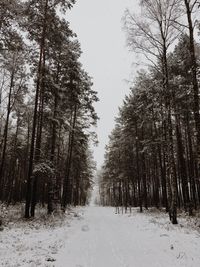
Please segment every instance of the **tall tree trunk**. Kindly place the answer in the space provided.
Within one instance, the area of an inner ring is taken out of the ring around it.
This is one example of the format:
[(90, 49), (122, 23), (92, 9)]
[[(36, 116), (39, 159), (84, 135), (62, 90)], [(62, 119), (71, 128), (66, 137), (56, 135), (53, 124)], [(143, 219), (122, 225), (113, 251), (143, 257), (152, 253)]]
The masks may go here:
[(14, 184), (18, 183), (17, 182), (17, 178), (18, 178), (16, 171), (16, 167), (17, 151), (17, 144), (19, 129), (20, 118), (18, 116), (17, 121), (16, 130), (14, 138), (12, 156), (10, 162), (10, 166), (9, 175), (8, 179), (10, 180), (9, 185), (7, 197), (7, 203), (10, 204), (13, 199)]
[(143, 210), (142, 205), (142, 201), (141, 186), (140, 170), (139, 161), (139, 149), (138, 140), (139, 136), (138, 135), (138, 131), (137, 122), (135, 123), (136, 139), (136, 160), (137, 176), (138, 192), (138, 198), (140, 210), (141, 213)]
[[(54, 95), (54, 108), (53, 113), (52, 128), (51, 147), (50, 160), (54, 168), (57, 169), (58, 160), (57, 159), (57, 163), (55, 163), (55, 153), (56, 149), (57, 133), (58, 121), (58, 94), (60, 93), (55, 90)], [(56, 204), (55, 202), (58, 202), (59, 198), (59, 196), (58, 192), (59, 192), (57, 183), (57, 179), (56, 172), (52, 178), (51, 176), (52, 181), (49, 181), (48, 184), (48, 214), (51, 214)], [(58, 86), (59, 80), (60, 65), (58, 62), (57, 70), (56, 81), (55, 81)]]
[(72, 128), (71, 133), (69, 137), (69, 149), (67, 159), (66, 168), (66, 172), (63, 187), (62, 205), (63, 209), (65, 210), (67, 204), (69, 204), (70, 198), (69, 200), (70, 182), (70, 175), (72, 159), (73, 148), (74, 142), (74, 138), (77, 116), (77, 104), (75, 104), (74, 111), (72, 126)]
[[(35, 162), (36, 164), (40, 161), (41, 153), (42, 132), (43, 126), (43, 119), (44, 101), (45, 81), (45, 50), (43, 50), (43, 55), (41, 71), (42, 73), (40, 89), (39, 105), (37, 129), (36, 141), (35, 150)], [(37, 192), (38, 180), (38, 176), (36, 175), (37, 176), (33, 176), (33, 186), (32, 190), (31, 209), (31, 217), (34, 217), (35, 215), (35, 208), (37, 201)]]
[[(55, 88), (54, 97), (54, 108), (53, 112), (52, 129), (51, 147), (51, 152), (50, 159), (53, 164), (54, 164), (55, 154), (56, 143), (57, 137), (57, 127), (59, 126), (57, 121), (58, 119), (58, 98), (59, 92), (55, 91), (57, 90)], [(59, 81), (60, 66), (59, 62), (57, 66), (56, 84), (58, 85)]]
[(42, 72), (41, 73), (42, 67), (42, 62), (45, 45), (46, 31), (47, 24), (46, 21), (48, 5), (48, 0), (46, 0), (45, 7), (44, 17), (43, 22), (43, 30), (41, 38), (40, 49), (39, 61), (38, 66), (38, 74), (36, 87), (35, 102), (33, 120), (32, 133), (30, 151), (29, 162), (29, 166), (27, 180), (26, 200), (25, 211), (25, 218), (29, 218), (30, 216), (31, 193), (32, 189), (32, 178), (33, 164), (35, 148), (35, 140), (37, 123), (38, 115), (38, 103), (40, 87)]
[(167, 50), (165, 41), (164, 39), (163, 52), (163, 87), (165, 91), (166, 97), (166, 103), (167, 121), (167, 125), (168, 129), (167, 133), (168, 159), (169, 168), (168, 183), (168, 188), (170, 185), (171, 189), (171, 201), (169, 209), (169, 215), (170, 219), (173, 224), (177, 224), (177, 185), (176, 168), (174, 156), (173, 132), (172, 118), (171, 111), (171, 106), (172, 94), (169, 85), (168, 67), (167, 56)]
[(188, 181), (186, 165), (186, 161), (184, 155), (184, 149), (182, 141), (181, 127), (178, 114), (176, 114), (176, 127), (177, 145), (177, 155), (180, 168), (181, 185), (183, 194), (183, 199), (185, 211), (187, 211), (187, 210), (189, 206), (189, 194)]
[(195, 122), (196, 132), (197, 152), (196, 150), (197, 156), (198, 171), (200, 171), (200, 124), (199, 105), (199, 93), (197, 75), (197, 64), (195, 52), (194, 32), (194, 26), (192, 20), (192, 13), (193, 11), (191, 7), (190, 6), (190, 1), (186, 0), (184, 0), (185, 5), (187, 14), (188, 26), (189, 30), (190, 48), (190, 52), (192, 76), (193, 92), (193, 96), (194, 100), (193, 105), (194, 118)]
[[(11, 74), (10, 85), (8, 98), (7, 111), (6, 121), (5, 123), (3, 143), (3, 149), (1, 158), (0, 171), (0, 187), (2, 191), (2, 183), (3, 181), (4, 168), (6, 153), (7, 143), (8, 131), (9, 121), (11, 109), (11, 101), (12, 91), (14, 83), (14, 73), (15, 71), (14, 68)], [(2, 194), (2, 192), (1, 191), (1, 196)]]
[[(6, 72), (4, 68), (3, 74), (2, 77), (3, 75), (0, 88), (0, 137), (1, 139), (2, 131), (2, 113), (1, 115), (2, 109), (2, 93), (5, 83), (5, 75), (6, 77), (5, 72)], [(0, 153), (1, 151), (1, 145), (0, 147)]]

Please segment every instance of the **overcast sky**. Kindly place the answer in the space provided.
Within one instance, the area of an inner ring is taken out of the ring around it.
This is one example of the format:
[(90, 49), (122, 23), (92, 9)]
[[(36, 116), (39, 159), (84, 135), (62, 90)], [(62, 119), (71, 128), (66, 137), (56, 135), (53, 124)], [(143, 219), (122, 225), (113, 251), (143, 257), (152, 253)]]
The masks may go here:
[(77, 2), (72, 10), (67, 15), (73, 31), (77, 33), (79, 41), (80, 41), (83, 53), (81, 60), (85, 69), (93, 79), (94, 85), (93, 89), (98, 92), (98, 95), (100, 100), (97, 105), (95, 105), (97, 113), (100, 118), (97, 131), (99, 143), (98, 147), (94, 149), (94, 157), (99, 168), (102, 164), (105, 150), (105, 146), (108, 142), (108, 136), (113, 128), (114, 126), (114, 118), (118, 113), (118, 107), (120, 106), (125, 95), (129, 93), (129, 85), (127, 81), (133, 79), (134, 68), (132, 64), (134, 61), (134, 54), (129, 52), (126, 46), (125, 35), (122, 29), (122, 17), (126, 8), (129, 8), (136, 12), (138, 8), (137, 0), (77, 0)]

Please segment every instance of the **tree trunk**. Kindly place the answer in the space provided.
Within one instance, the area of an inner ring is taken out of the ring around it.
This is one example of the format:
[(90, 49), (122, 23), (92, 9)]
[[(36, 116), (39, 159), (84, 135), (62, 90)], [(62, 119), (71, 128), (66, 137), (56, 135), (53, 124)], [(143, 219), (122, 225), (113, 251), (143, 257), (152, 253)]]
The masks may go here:
[(74, 141), (74, 135), (76, 123), (77, 115), (77, 104), (75, 104), (74, 111), (72, 126), (71, 134), (69, 136), (69, 149), (67, 159), (66, 168), (66, 172), (63, 187), (62, 205), (63, 209), (65, 210), (67, 204), (69, 204), (70, 198), (69, 200), (70, 182), (70, 173), (71, 169), (72, 157)]
[(31, 193), (32, 191), (32, 178), (33, 164), (35, 148), (35, 141), (36, 129), (38, 117), (38, 103), (40, 87), (41, 78), (42, 62), (45, 44), (46, 32), (47, 23), (46, 22), (47, 13), (48, 5), (48, 0), (46, 0), (43, 24), (43, 29), (40, 46), (40, 52), (38, 68), (38, 74), (36, 87), (35, 102), (33, 120), (32, 133), (30, 151), (29, 162), (29, 166), (27, 180), (26, 200), (25, 211), (25, 218), (29, 218), (30, 216)]
[(174, 156), (173, 134), (173, 127), (172, 123), (171, 106), (172, 94), (169, 85), (168, 67), (167, 58), (167, 50), (165, 42), (165, 40), (162, 41), (164, 41), (163, 50), (163, 89), (165, 90), (166, 100), (165, 102), (167, 115), (167, 125), (168, 129), (167, 134), (168, 159), (168, 166), (169, 170), (168, 177), (168, 187), (171, 187), (171, 190), (167, 192), (171, 192), (171, 201), (169, 209), (169, 217), (173, 224), (177, 224), (177, 185), (176, 168)]
[[(37, 163), (40, 161), (41, 153), (42, 132), (43, 124), (43, 119), (44, 101), (45, 82), (45, 52), (43, 49), (43, 57), (41, 70), (42, 74), (40, 89), (40, 101), (39, 99), (40, 105), (39, 103), (38, 119), (37, 132), (35, 150), (35, 163)], [(31, 217), (34, 217), (35, 215), (35, 208), (37, 201), (37, 192), (38, 180), (38, 176), (36, 175), (37, 176), (33, 176), (33, 186), (32, 190), (31, 209)]]
[(140, 170), (139, 163), (139, 153), (138, 138), (138, 131), (137, 122), (135, 123), (136, 139), (136, 160), (137, 176), (138, 192), (138, 198), (140, 210), (141, 213), (143, 210), (142, 205), (142, 201), (141, 186)]
[(190, 47), (191, 67), (192, 67), (191, 71), (192, 71), (193, 94), (194, 101), (193, 106), (194, 118), (195, 122), (196, 134), (197, 152), (196, 150), (197, 156), (198, 171), (200, 171), (200, 124), (199, 105), (199, 93), (197, 75), (197, 64), (195, 52), (194, 32), (194, 26), (192, 20), (192, 14), (193, 10), (190, 7), (190, 1), (186, 0), (184, 0), (185, 5), (187, 14), (188, 25), (189, 29)]
[(7, 143), (8, 131), (9, 121), (11, 109), (11, 101), (12, 91), (14, 83), (14, 69), (11, 74), (10, 85), (8, 98), (7, 113), (5, 125), (4, 131), (3, 148), (1, 159), (0, 170), (0, 187), (2, 191), (2, 184), (4, 171), (4, 167), (6, 154)]

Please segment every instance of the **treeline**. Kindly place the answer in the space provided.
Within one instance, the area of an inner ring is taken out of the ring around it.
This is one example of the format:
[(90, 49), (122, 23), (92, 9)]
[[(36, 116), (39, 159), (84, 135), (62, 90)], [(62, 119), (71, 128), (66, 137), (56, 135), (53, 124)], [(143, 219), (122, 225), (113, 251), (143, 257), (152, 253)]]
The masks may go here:
[(48, 213), (52, 213), (56, 206), (60, 204), (64, 210), (68, 204), (77, 205), (83, 205), (87, 202), (89, 190), (91, 185), (95, 166), (89, 146), (92, 139), (96, 140), (95, 134), (90, 131), (91, 125), (95, 125), (98, 118), (92, 105), (98, 100), (96, 92), (92, 90), (92, 82), (90, 77), (84, 70), (79, 60), (81, 53), (80, 45), (75, 34), (70, 28), (69, 24), (66, 20), (68, 10), (72, 8), (75, 0), (27, 0), (23, 1), (15, 0), (0, 0), (0, 7), (0, 201), (8, 204), (26, 201), (25, 218), (35, 215), (35, 207), (38, 202), (43, 205), (48, 204)]
[(102, 205), (124, 206), (127, 210), (128, 206), (139, 206), (141, 212), (144, 208), (153, 207), (164, 207), (169, 214), (170, 219), (175, 225), (177, 221), (177, 208), (183, 209), (191, 215), (200, 206), (200, 170), (199, 166), (200, 144), (199, 89), (199, 82), (200, 46), (195, 42), (194, 35), (195, 23), (193, 15), (198, 11), (197, 1), (155, 0), (141, 0), (142, 18), (133, 14), (127, 10), (124, 19), (125, 29), (127, 33), (128, 45), (136, 52), (140, 52), (149, 59), (152, 64), (148, 69), (139, 72), (134, 84), (130, 90), (130, 95), (126, 97), (116, 119), (116, 125), (110, 136), (110, 140), (106, 150), (104, 166), (100, 180), (101, 201)]

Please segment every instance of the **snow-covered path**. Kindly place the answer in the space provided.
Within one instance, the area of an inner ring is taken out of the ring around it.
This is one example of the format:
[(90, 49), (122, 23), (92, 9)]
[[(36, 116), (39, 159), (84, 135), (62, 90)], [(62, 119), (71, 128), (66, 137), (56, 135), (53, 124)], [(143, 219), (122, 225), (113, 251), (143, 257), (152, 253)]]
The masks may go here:
[(64, 246), (58, 254), (54, 263), (56, 267), (148, 267), (174, 267), (178, 266), (187, 267), (196, 267), (200, 266), (200, 236), (198, 232), (186, 229), (181, 223), (176, 227), (168, 223), (168, 219), (166, 215), (154, 217), (150, 215), (140, 214), (135, 209), (132, 215), (120, 215), (114, 214), (114, 208), (92, 207), (87, 207), (84, 212), (84, 216), (75, 221), (71, 227), (69, 236), (67, 238)]

